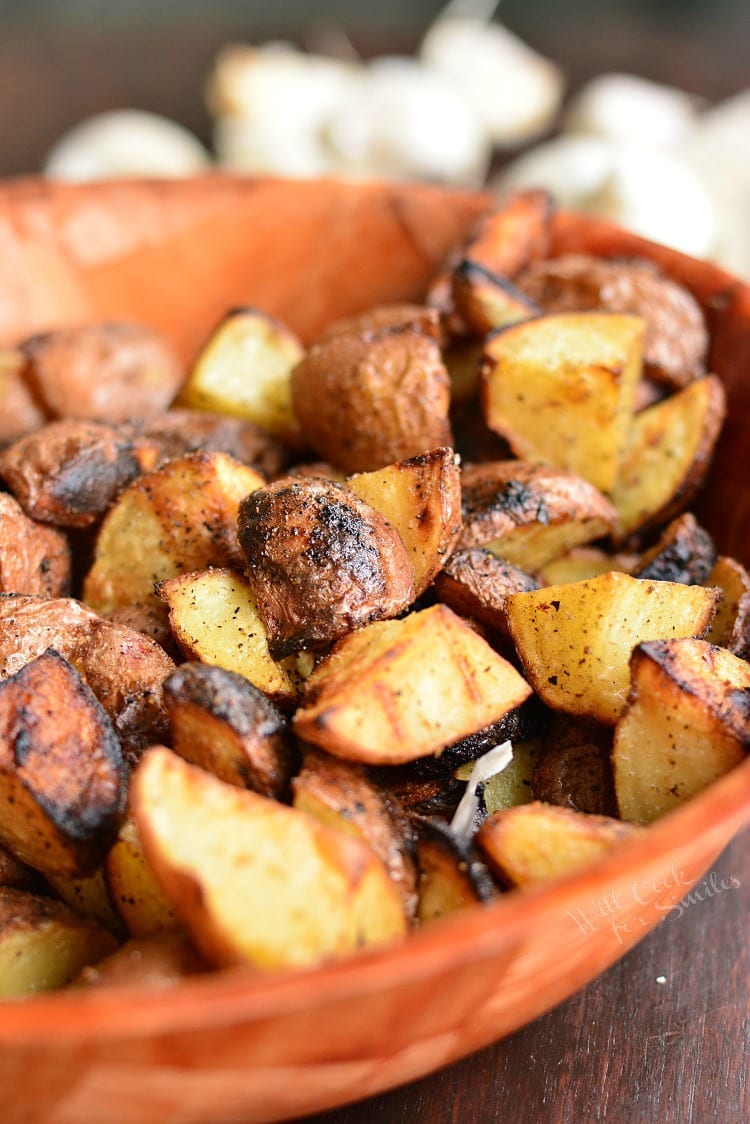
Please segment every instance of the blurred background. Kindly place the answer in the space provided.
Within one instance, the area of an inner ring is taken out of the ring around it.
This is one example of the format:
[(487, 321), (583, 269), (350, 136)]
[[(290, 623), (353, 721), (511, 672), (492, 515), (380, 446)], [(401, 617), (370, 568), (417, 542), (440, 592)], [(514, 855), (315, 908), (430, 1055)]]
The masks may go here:
[[(211, 123), (201, 94), (219, 47), (230, 39), (255, 43), (282, 36), (316, 50), (334, 27), (344, 28), (354, 47), (365, 56), (413, 50), (442, 5), (438, 0), (207, 0), (0, 0), (0, 175), (16, 174), (37, 169), (52, 143), (81, 118), (123, 105), (147, 109), (177, 119), (208, 142)], [(716, 100), (750, 84), (750, 3), (746, 0), (502, 0), (498, 13), (508, 28), (563, 67), (571, 90), (602, 71), (626, 70), (678, 86)]]

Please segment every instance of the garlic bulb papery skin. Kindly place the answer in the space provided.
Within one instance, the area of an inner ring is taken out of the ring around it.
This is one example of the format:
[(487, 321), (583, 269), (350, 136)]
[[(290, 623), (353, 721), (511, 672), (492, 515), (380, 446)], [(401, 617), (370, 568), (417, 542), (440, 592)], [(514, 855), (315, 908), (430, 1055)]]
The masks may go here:
[(327, 140), (344, 171), (373, 177), (414, 178), (459, 185), (476, 186), (484, 180), (491, 157), (491, 142), (473, 107), (451, 83), (409, 58), (385, 57), (371, 62), (362, 74), (353, 96), (333, 114), (326, 131)]
[(140, 110), (122, 109), (95, 116), (79, 124), (57, 141), (44, 162), (43, 173), (53, 179), (80, 182), (123, 176), (183, 177), (202, 172), (212, 163), (209, 154), (190, 132), (169, 119)]
[(500, 24), (447, 15), (438, 18), (428, 31), (421, 45), (420, 58), (424, 64), (452, 81), (470, 101), (487, 130), (494, 145), (500, 147), (515, 146), (532, 140), (550, 129), (559, 111), (565, 87), (564, 75), (559, 67), (533, 50)]
[(677, 88), (652, 82), (631, 74), (610, 73), (599, 76), (590, 81), (572, 98), (564, 114), (561, 132), (600, 136), (621, 142), (631, 142), (660, 148), (677, 144), (690, 133), (701, 103), (699, 99)]
[(712, 256), (718, 244), (718, 227), (716, 203), (710, 188), (686, 163), (677, 157), (634, 144), (621, 144), (601, 137), (567, 136), (558, 138), (537, 147), (508, 166), (490, 185), (492, 189), (505, 192), (533, 186), (547, 188), (561, 205), (608, 218), (642, 236), (668, 245), (694, 256)]

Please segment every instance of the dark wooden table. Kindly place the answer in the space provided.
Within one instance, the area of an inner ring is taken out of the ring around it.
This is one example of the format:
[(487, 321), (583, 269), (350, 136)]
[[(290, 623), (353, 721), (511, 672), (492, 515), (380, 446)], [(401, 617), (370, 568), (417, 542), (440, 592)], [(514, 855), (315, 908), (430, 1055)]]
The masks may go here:
[(685, 902), (618, 964), (562, 1005), (500, 1043), (434, 1075), (384, 1095), (331, 1112), (305, 1118), (306, 1124), (511, 1124), (589, 1124), (600, 1121), (610, 1124), (740, 1124), (750, 1120), (748, 1077), (750, 1073), (750, 831), (735, 840)]

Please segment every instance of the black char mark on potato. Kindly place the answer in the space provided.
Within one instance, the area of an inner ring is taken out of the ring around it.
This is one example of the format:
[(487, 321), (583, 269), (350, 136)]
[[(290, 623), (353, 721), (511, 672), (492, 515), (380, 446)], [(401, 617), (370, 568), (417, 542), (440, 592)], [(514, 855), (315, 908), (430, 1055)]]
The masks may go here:
[(282, 481), (252, 493), (242, 501), (239, 513), (239, 539), (247, 561), (247, 571), (268, 636), (269, 650), (276, 660), (304, 647), (321, 647), (363, 624), (396, 616), (407, 607), (413, 596), (413, 572), (406, 548), (392, 524), (341, 485), (326, 480), (308, 479), (295, 482)]

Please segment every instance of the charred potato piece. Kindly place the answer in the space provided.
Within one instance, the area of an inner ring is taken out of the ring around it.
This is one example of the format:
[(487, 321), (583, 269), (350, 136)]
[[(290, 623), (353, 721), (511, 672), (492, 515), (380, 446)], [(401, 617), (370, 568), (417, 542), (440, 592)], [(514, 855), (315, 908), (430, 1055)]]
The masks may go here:
[(464, 258), (452, 273), (452, 291), (455, 310), (472, 332), (483, 337), (492, 331), (539, 315), (542, 310), (530, 300), (506, 278), (492, 272), (477, 262)]
[(39, 891), (44, 889), (44, 880), (39, 873), (20, 861), (14, 854), (5, 847), (0, 844), (0, 887), (31, 891)]
[(725, 413), (725, 394), (720, 380), (713, 374), (693, 382), (684, 389), (635, 416), (620, 474), (612, 493), (612, 500), (619, 513), (622, 538), (637, 530), (640, 534), (662, 525), (686, 507), (704, 480)]
[(741, 564), (735, 560), (721, 555), (717, 560), (706, 582), (708, 586), (720, 588), (721, 596), (716, 615), (705, 638), (712, 643), (725, 647), (734, 654), (745, 659), (750, 658), (750, 576)]
[(11, 998), (59, 988), (76, 976), (85, 965), (94, 963), (114, 950), (117, 942), (110, 932), (90, 920), (82, 918), (57, 901), (13, 889), (1, 888), (0, 893), (0, 998)]
[(425, 776), (417, 772), (413, 766), (419, 762), (403, 766), (368, 767), (368, 774), (385, 794), (390, 802), (394, 802), (403, 813), (431, 817), (435, 816), (449, 821), (453, 816), (466, 788), (465, 781), (439, 776)]
[(614, 529), (618, 515), (609, 501), (587, 481), (573, 474), (539, 464), (511, 460), (464, 466), (461, 474), (463, 527), (460, 543), (467, 548), (482, 546), (506, 561), (527, 571), (533, 571), (576, 546), (601, 537)]
[(637, 315), (645, 321), (644, 362), (646, 374), (676, 389), (685, 386), (694, 378), (703, 374), (708, 345), (708, 332), (700, 306), (684, 287), (667, 278), (650, 262), (635, 260), (607, 260), (584, 254), (567, 254), (560, 257), (530, 263), (516, 279), (517, 288), (549, 313), (596, 310)]
[(56, 529), (42, 525), (27, 517), (15, 499), (8, 494), (0, 493), (0, 592), (53, 597), (65, 596), (69, 591), (71, 576), (71, 551), (66, 535)]
[(53, 651), (49, 651), (0, 684), (0, 803), (4, 809), (0, 825), (0, 840), (22, 860), (41, 872), (74, 876), (92, 872), (104, 856), (116, 832), (125, 797), (125, 769), (119, 743), (108, 716), (74, 668)]
[(685, 513), (674, 520), (667, 526), (654, 546), (643, 554), (632, 572), (634, 576), (645, 579), (679, 582), (686, 584), (705, 584), (716, 560), (716, 551), (710, 535), (699, 525), (692, 514)]
[(267, 635), (250, 585), (242, 575), (225, 568), (189, 574), (159, 583), (158, 592), (169, 608), (170, 622), (177, 643), (185, 656), (238, 673), (285, 709), (297, 700), (299, 682), (296, 660), (292, 657), (276, 662), (269, 652)]
[(606, 816), (591, 815), (534, 801), (528, 804), (499, 811), (485, 821), (475, 836), (476, 846), (495, 875), (508, 887), (532, 888), (577, 872), (621, 846), (639, 833), (640, 828)]
[(717, 591), (696, 586), (641, 580), (615, 571), (581, 582), (564, 584), (509, 596), (506, 609), (511, 636), (528, 679), (542, 700), (553, 709), (614, 724), (625, 707), (630, 678), (629, 659), (634, 646), (645, 640), (703, 635), (712, 619), (719, 596)]
[(497, 721), (521, 705), (532, 692), (518, 672), (445, 605), (437, 605), (400, 620), (374, 623), (342, 639), (307, 679), (304, 703), (295, 714), (294, 727), (299, 737), (346, 759), (373, 764), (398, 764), (440, 753), (445, 747)]
[(612, 729), (558, 717), (545, 737), (541, 753), (533, 771), (532, 788), (534, 799), (586, 813), (611, 816), (617, 816), (611, 760)]
[(424, 924), (479, 902), (490, 902), (497, 897), (498, 892), (486, 867), (470, 843), (456, 836), (444, 822), (435, 818), (412, 817), (416, 828), (415, 855), (418, 872), (418, 889), (419, 897), (417, 915), (419, 922)]
[(84, 582), (84, 600), (98, 612), (106, 613), (123, 604), (158, 602), (154, 584), (160, 580), (211, 566), (241, 565), (243, 559), (237, 538), (236, 522), (240, 501), (264, 482), (256, 471), (223, 453), (195, 453), (166, 464), (163, 468), (139, 478), (124, 491), (105, 518), (98, 537), (94, 562)]
[(414, 761), (412, 767), (416, 775), (441, 777), (447, 780), (455, 776), (461, 768), (502, 743), (536, 736), (547, 724), (548, 718), (547, 711), (532, 694), (523, 704), (510, 710), (499, 719), (449, 745), (436, 757), (429, 756)]
[(129, 934), (138, 939), (146, 939), (173, 931), (179, 927), (176, 915), (148, 863), (132, 819), (127, 819), (122, 825), (116, 840), (105, 858), (103, 872), (109, 898), (117, 914)]
[(291, 482), (282, 481), (255, 491), (242, 501), (239, 511), (239, 539), (247, 564), (246, 572), (267, 634), (270, 654), (278, 660), (300, 649), (322, 647), (366, 623), (399, 615), (414, 598), (413, 572), (408, 553), (398, 533), (388, 520), (342, 485), (329, 481), (310, 479)]
[(20, 351), (0, 348), (0, 447), (17, 439), (33, 431), (43, 425), (47, 419), (45, 413), (35, 401), (22, 376), (23, 366), (23, 357)]
[(636, 385), (640, 377), (644, 324), (638, 317), (601, 313), (569, 313), (539, 317), (492, 334), (486, 342), (480, 389), (483, 412), (488, 426), (507, 440), (517, 457), (550, 464), (581, 476), (603, 492), (610, 492), (615, 484), (628, 439)]
[(0, 453), (0, 472), (26, 513), (34, 519), (62, 527), (86, 527), (98, 522), (117, 497), (141, 472), (132, 441), (114, 428), (94, 422), (66, 419), (51, 423), (14, 443)]
[(179, 404), (185, 407), (228, 415), (249, 420), (288, 443), (300, 444), (300, 434), (291, 399), (290, 379), (291, 371), (304, 355), (301, 343), (287, 327), (261, 311), (251, 308), (240, 308), (231, 311), (219, 325), (202, 350), (180, 394)]
[(305, 752), (301, 770), (292, 782), (294, 807), (335, 829), (362, 839), (382, 861), (401, 897), (405, 914), (410, 920), (414, 917), (416, 906), (416, 874), (414, 864), (408, 852), (404, 828), (395, 812), (395, 807), (367, 776), (362, 766), (340, 760), (309, 747)]
[(266, 796), (284, 799), (296, 760), (286, 737), (286, 722), (270, 701), (244, 677), (234, 672), (200, 663), (190, 663), (176, 670), (164, 683), (164, 697), (170, 725), (171, 746), (184, 760), (201, 767), (227, 783), (250, 788)]
[(750, 665), (723, 649), (696, 638), (647, 642), (636, 648), (631, 659), (632, 688), (629, 703), (615, 730), (613, 762), (617, 803), (623, 819), (647, 824), (701, 791), (713, 781), (743, 760), (750, 750)]
[(72, 599), (51, 599), (38, 597), (0, 596), (0, 680), (16, 672), (51, 647), (77, 668), (113, 722), (127, 759), (132, 765), (144, 746), (166, 732), (166, 721), (161, 692), (162, 681), (174, 668), (173, 662), (158, 645), (141, 634), (103, 620)]
[(422, 594), (445, 564), (452, 553), (461, 531), (461, 486), (457, 458), (451, 448), (440, 448), (370, 473), (359, 474), (348, 478), (345, 483), (358, 497), (383, 516), (395, 527), (409, 554), (414, 575), (414, 598)]
[(436, 309), (425, 306), (405, 303), (380, 305), (360, 313), (338, 319), (329, 324), (316, 342), (325, 342), (340, 335), (353, 335), (360, 336), (370, 333), (376, 334), (384, 329), (410, 328), (443, 344), (444, 334), (439, 314)]
[(173, 409), (143, 421), (131, 423), (131, 429), (138, 441), (138, 456), (144, 471), (151, 471), (162, 466), (171, 460), (183, 457), (193, 452), (222, 452), (268, 476), (278, 475), (286, 466), (290, 456), (290, 450), (268, 432), (249, 420), (196, 410)]
[(35, 398), (51, 418), (73, 417), (99, 421), (115, 425), (134, 417), (143, 417), (160, 412), (170, 404), (183, 382), (184, 372), (170, 344), (156, 332), (142, 324), (107, 323), (60, 328), (26, 339), (21, 348), (25, 362), (23, 375)]
[(247, 790), (229, 786), (186, 763), (166, 749), (156, 748), (148, 752), (133, 779), (132, 802), (137, 829), (150, 865), (198, 947), (216, 965), (243, 963), (265, 970), (311, 965), (404, 936), (406, 924), (401, 900), (382, 863), (364, 842), (332, 829), (309, 816)]
[(86, 965), (72, 983), (73, 987), (142, 987), (150, 989), (164, 989), (174, 986), (189, 977), (205, 970), (204, 962), (188, 939), (181, 933), (163, 933), (157, 938), (128, 940), (123, 946), (92, 965)]
[(294, 408), (306, 441), (320, 454), (347, 473), (371, 471), (453, 442), (448, 418), (450, 385), (437, 342), (409, 326), (360, 335), (344, 334), (314, 345), (292, 373), (292, 392)]
[(455, 551), (435, 580), (435, 590), (439, 600), (446, 604), (460, 616), (470, 617), (508, 637), (505, 606), (508, 595), (514, 592), (527, 591), (539, 588), (539, 583), (533, 576), (503, 560), (487, 549), (465, 548)]

